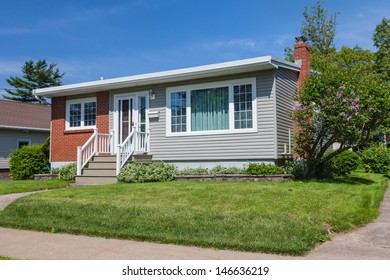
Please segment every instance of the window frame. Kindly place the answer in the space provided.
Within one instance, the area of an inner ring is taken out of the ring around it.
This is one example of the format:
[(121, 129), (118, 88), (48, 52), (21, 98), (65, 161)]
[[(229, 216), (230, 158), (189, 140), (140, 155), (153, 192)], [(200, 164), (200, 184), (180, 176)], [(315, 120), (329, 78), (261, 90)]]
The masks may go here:
[[(186, 85), (166, 88), (166, 136), (170, 137), (173, 136), (181, 136), (204, 135), (226, 134), (249, 133), (258, 131), (257, 124), (257, 102), (256, 79), (255, 77), (241, 79), (229, 80), (214, 82)], [(223, 130), (190, 131), (191, 129), (191, 91), (212, 88), (218, 88), (221, 87), (229, 87), (229, 129)], [(252, 86), (252, 110), (253, 128), (235, 129), (234, 124), (234, 86), (241, 85), (245, 85), (250, 83)], [(179, 92), (184, 90), (186, 93), (186, 123), (187, 131), (183, 132), (171, 132), (171, 94), (174, 92)]]
[[(68, 130), (79, 130), (92, 129), (96, 128), (97, 114), (97, 98), (95, 97), (92, 97), (88, 98), (72, 99), (66, 100), (66, 124), (65, 129)], [(72, 104), (81, 104), (81, 115), (80, 126), (75, 127), (71, 127), (70, 124), (70, 105)], [(96, 110), (95, 125), (88, 125), (90, 126), (85, 125), (85, 103), (95, 102), (96, 104)]]
[(17, 143), (16, 148), (18, 151), (21, 147), (20, 148), (20, 143), (27, 143), (26, 147), (27, 146), (31, 146), (32, 141), (30, 140), (32, 139), (17, 139)]

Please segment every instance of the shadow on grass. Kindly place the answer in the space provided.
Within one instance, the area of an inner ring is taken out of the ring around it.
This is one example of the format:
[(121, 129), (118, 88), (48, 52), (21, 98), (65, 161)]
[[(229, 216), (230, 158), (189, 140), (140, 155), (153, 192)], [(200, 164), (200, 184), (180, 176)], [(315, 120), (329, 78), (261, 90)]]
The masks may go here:
[(317, 179), (307, 180), (309, 181), (321, 183), (330, 183), (345, 184), (358, 185), (362, 184), (367, 185), (371, 185), (375, 183), (375, 181), (369, 179), (353, 176), (349, 176), (347, 177), (338, 177), (330, 179)]

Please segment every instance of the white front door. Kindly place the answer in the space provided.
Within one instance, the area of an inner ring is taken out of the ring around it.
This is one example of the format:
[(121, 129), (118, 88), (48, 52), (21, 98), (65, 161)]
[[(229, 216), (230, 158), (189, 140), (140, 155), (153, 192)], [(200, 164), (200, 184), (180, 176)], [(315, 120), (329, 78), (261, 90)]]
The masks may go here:
[(114, 119), (115, 141), (115, 151), (118, 144), (122, 144), (124, 140), (128, 137), (135, 127), (139, 131), (144, 132), (148, 129), (148, 125), (149, 125), (147, 116), (148, 110), (148, 102), (147, 93), (136, 93), (138, 94), (133, 94), (117, 95), (114, 99), (115, 104), (114, 109)]

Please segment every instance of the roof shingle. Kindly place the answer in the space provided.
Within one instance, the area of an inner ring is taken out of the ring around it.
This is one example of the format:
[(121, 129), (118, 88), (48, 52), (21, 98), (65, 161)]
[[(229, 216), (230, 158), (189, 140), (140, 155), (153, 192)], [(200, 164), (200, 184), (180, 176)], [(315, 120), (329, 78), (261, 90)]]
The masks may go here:
[(33, 104), (3, 100), (0, 100), (0, 126), (15, 127), (31, 128), (40, 129), (50, 129), (51, 113), (51, 106)]

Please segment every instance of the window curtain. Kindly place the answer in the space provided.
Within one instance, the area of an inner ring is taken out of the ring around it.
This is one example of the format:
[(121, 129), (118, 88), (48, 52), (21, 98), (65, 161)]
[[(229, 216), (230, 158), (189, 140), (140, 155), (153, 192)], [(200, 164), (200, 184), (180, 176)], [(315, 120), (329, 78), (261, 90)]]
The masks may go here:
[(191, 90), (191, 131), (221, 130), (225, 130), (229, 129), (229, 87), (222, 87), (218, 88), (195, 90)]

